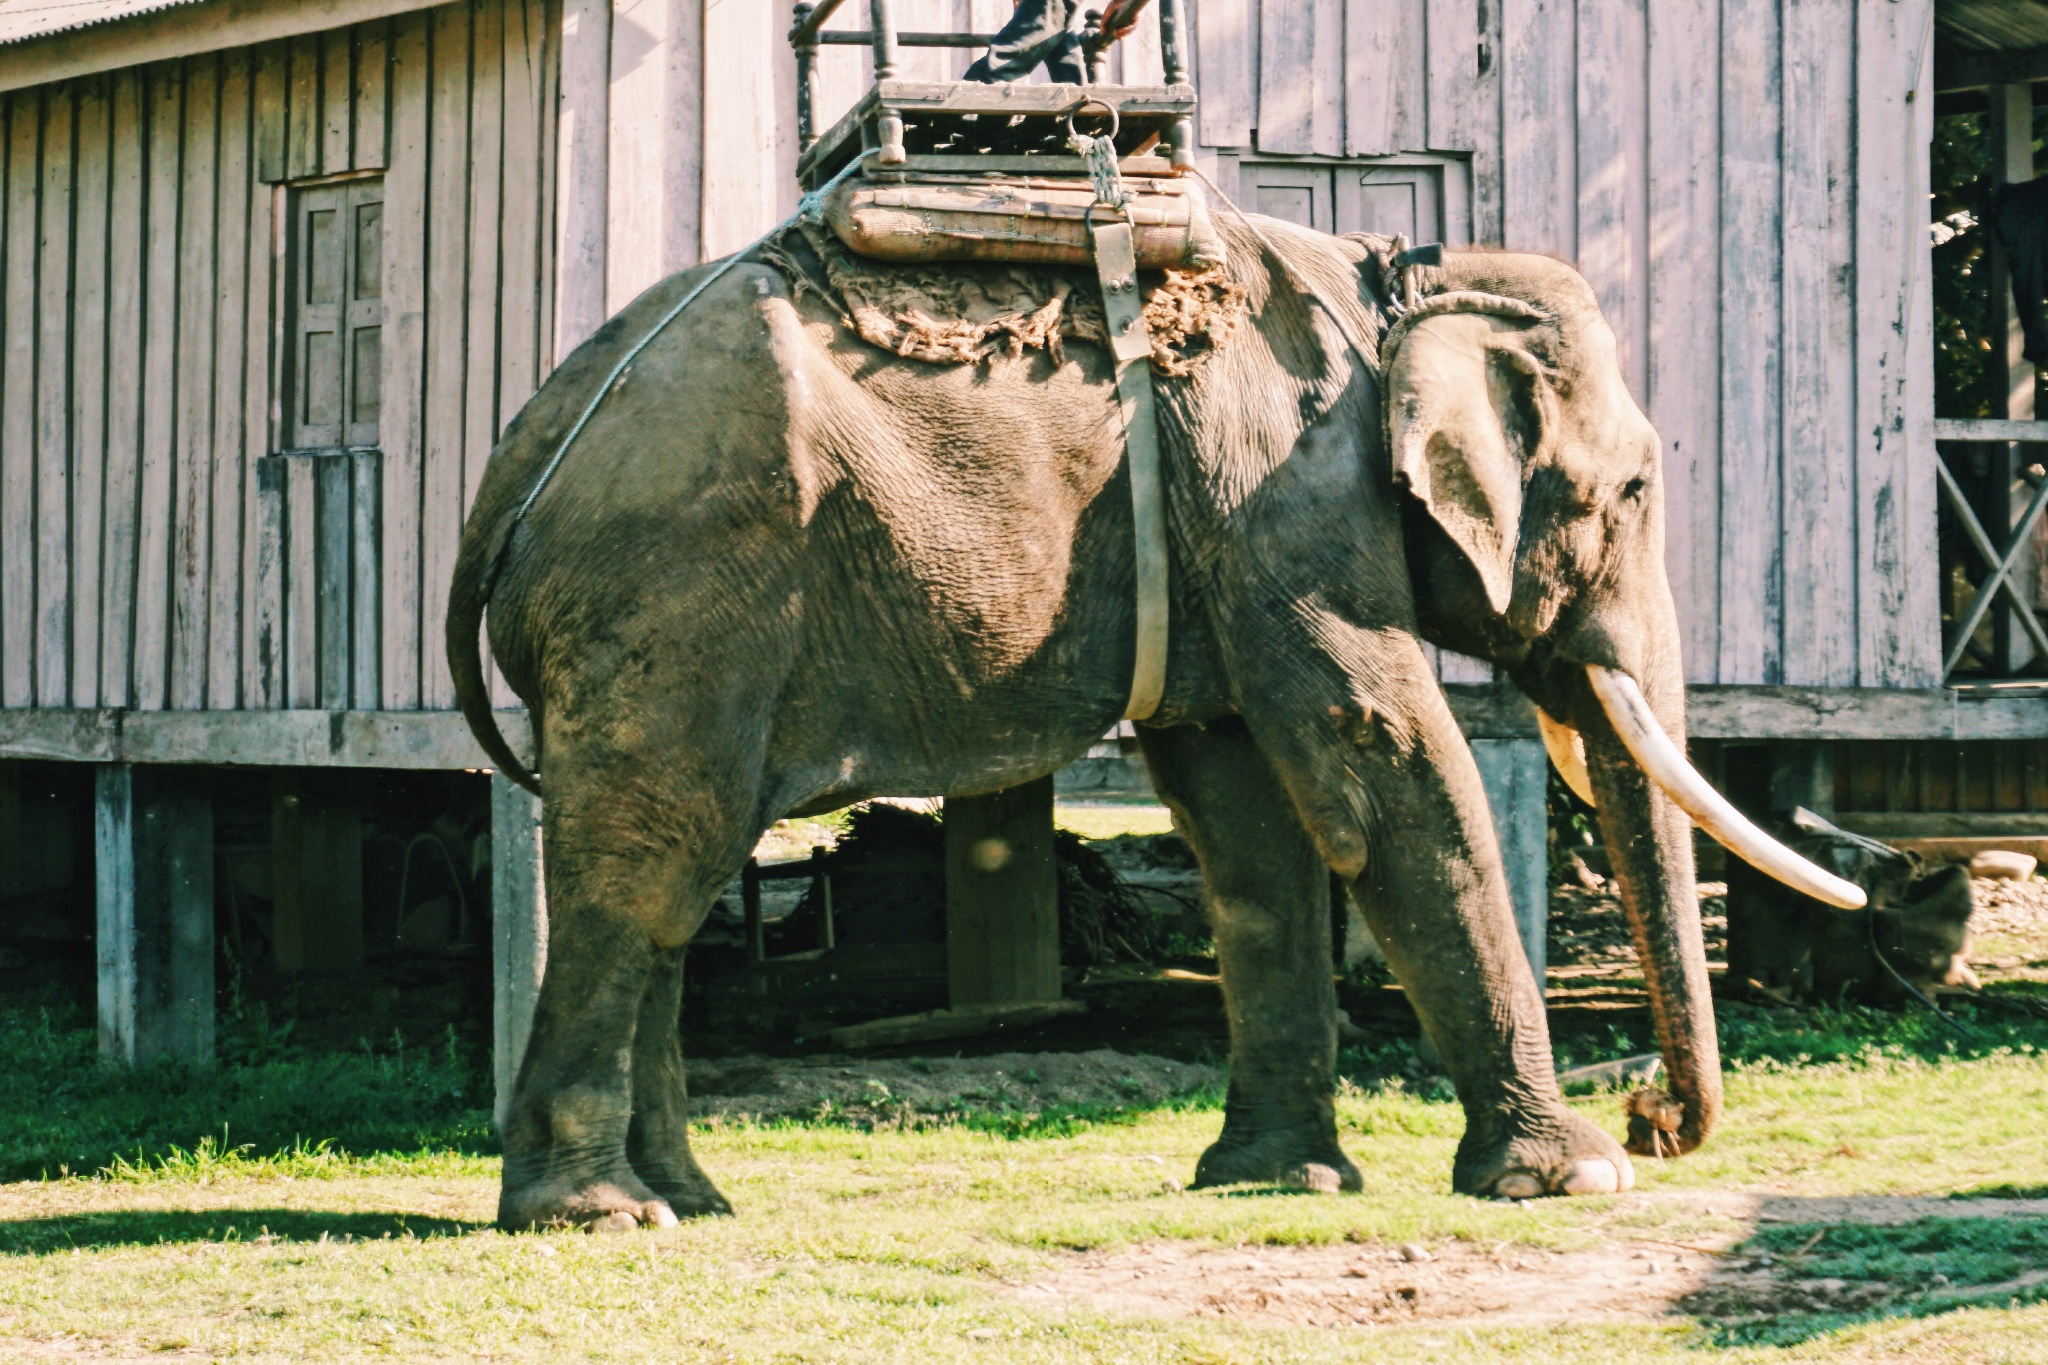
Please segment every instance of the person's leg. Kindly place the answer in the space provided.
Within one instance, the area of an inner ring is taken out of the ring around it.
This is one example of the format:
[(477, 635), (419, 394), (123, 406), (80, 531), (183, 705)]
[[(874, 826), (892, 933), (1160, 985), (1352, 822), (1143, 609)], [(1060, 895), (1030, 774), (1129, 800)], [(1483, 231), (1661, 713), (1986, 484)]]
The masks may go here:
[(987, 52), (966, 70), (963, 80), (980, 83), (1008, 83), (1026, 78), (1040, 63), (1069, 43), (1071, 18), (1066, 0), (1020, 0), (1010, 20), (998, 33)]

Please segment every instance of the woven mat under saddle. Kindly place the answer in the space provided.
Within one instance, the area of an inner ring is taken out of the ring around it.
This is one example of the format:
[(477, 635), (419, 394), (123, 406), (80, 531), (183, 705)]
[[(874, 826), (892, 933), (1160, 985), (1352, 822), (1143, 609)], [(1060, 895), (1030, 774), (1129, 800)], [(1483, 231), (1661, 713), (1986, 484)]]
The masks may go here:
[[(823, 269), (824, 279), (778, 241), (760, 252), (802, 288), (814, 290), (841, 312), (846, 324), (869, 343), (903, 357), (936, 364), (973, 364), (1041, 349), (1060, 362), (1064, 337), (1108, 345), (1108, 334), (1097, 283), (1087, 267), (958, 263), (889, 263), (856, 256), (828, 230), (801, 224), (792, 228)], [(1151, 368), (1160, 375), (1186, 375), (1225, 345), (1245, 311), (1245, 290), (1221, 270), (1160, 272), (1149, 289), (1143, 314), (1152, 338)]]

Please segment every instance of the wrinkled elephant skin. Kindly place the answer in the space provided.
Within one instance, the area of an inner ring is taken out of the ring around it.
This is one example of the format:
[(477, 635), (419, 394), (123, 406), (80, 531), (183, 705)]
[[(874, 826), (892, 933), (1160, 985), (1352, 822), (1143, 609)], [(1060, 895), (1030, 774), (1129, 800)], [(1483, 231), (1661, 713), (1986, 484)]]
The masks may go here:
[[(1077, 757), (1121, 715), (1134, 661), (1131, 513), (1107, 356), (1092, 344), (944, 368), (872, 349), (774, 268), (744, 263), (717, 281), (632, 363), (523, 522), (513, 514), (608, 370), (704, 272), (657, 285), (574, 353), (512, 425), (486, 472), (461, 551), (448, 620), (451, 665), (466, 709), (500, 765), (519, 771), (491, 725), (477, 639), (491, 565), (490, 645), (536, 720), (551, 933), (547, 969), (507, 1128), (501, 1223), (625, 1225), (728, 1209), (689, 1153), (678, 1010), (682, 950), (770, 822), (883, 794), (982, 794), (1042, 775)], [(1636, 768), (1584, 683), (1588, 663), (1626, 672), (1682, 744), (1682, 675), (1663, 555), (1659, 443), (1621, 381), (1612, 337), (1583, 279), (1548, 258), (1456, 251), (1422, 275), (1422, 307), (1395, 324), (1365, 246), (1261, 219), (1261, 229), (1384, 359), (1376, 377), (1248, 233), (1226, 234), (1249, 312), (1227, 344), (1185, 377), (1158, 378), (1174, 577), (1167, 700), (1138, 733), (1156, 786), (1201, 860), (1232, 1038), (1224, 1129), (1198, 1163), (1197, 1183), (1276, 1182), (1323, 1190), (1360, 1187), (1333, 1122), (1336, 1029), (1325, 890), (1331, 870), (1346, 878), (1448, 1069), (1468, 1122), (1451, 1178), (1459, 1191), (1520, 1196), (1627, 1190), (1634, 1177), (1621, 1145), (1560, 1102), (1541, 995), (1522, 954), (1480, 777), (1424, 650), (1427, 641), (1496, 660), (1559, 722), (1579, 732), (1647, 972), (1687, 1146), (1703, 1137), (1720, 1105), (1687, 823)]]

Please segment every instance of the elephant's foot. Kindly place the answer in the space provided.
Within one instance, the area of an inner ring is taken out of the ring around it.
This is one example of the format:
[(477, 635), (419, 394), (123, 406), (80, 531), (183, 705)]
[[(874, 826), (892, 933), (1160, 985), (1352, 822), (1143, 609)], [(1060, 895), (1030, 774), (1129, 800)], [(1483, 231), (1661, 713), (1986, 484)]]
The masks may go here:
[(1259, 1126), (1227, 1117), (1223, 1134), (1201, 1155), (1192, 1187), (1199, 1188), (1246, 1183), (1266, 1183), (1325, 1193), (1362, 1189), (1361, 1174), (1339, 1147), (1334, 1124), (1327, 1116), (1283, 1126)]
[(584, 1169), (549, 1161), (542, 1170), (521, 1171), (521, 1163), (507, 1159), (497, 1221), (507, 1232), (543, 1228), (584, 1227), (594, 1231), (623, 1231), (638, 1227), (673, 1227), (679, 1220), (670, 1203), (621, 1160)]
[(634, 1172), (678, 1217), (731, 1216), (732, 1207), (684, 1147), (677, 1155), (657, 1157), (636, 1150), (631, 1157)]
[(1627, 1192), (1634, 1184), (1633, 1166), (1620, 1144), (1595, 1125), (1562, 1107), (1540, 1120), (1501, 1137), (1488, 1137), (1470, 1126), (1460, 1145), (1454, 1170), (1454, 1188), (1461, 1194), (1520, 1199), (1548, 1195), (1582, 1195)]

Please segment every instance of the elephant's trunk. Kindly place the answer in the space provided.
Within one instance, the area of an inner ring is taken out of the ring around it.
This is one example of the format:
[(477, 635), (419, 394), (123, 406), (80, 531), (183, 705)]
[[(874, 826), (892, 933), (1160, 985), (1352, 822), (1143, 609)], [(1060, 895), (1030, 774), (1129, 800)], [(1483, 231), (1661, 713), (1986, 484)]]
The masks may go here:
[[(1690, 824), (1685, 814), (1639, 764), (1609, 717), (1597, 713), (1583, 717), (1587, 768), (1608, 855), (1619, 886), (1650, 997), (1654, 1025), (1667, 1074), (1667, 1086), (1682, 1106), (1675, 1138), (1677, 1153), (1693, 1150), (1710, 1134), (1723, 1106), (1717, 1035), (1698, 908)], [(1631, 1123), (1630, 1150), (1645, 1155), (1675, 1155), (1662, 1129)], [(1676, 690), (1682, 712), (1682, 686)]]

